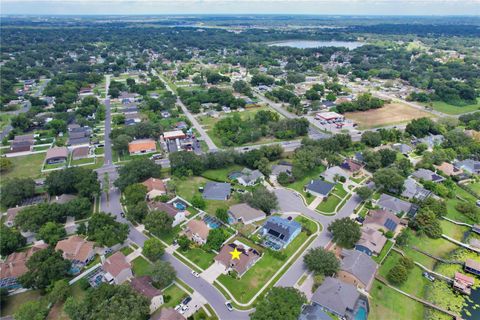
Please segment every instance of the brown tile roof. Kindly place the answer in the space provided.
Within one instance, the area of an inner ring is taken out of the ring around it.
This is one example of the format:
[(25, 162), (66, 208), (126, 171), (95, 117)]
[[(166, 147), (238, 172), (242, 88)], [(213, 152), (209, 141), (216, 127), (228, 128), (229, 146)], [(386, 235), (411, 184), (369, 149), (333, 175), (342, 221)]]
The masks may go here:
[(180, 211), (176, 209), (173, 205), (165, 203), (158, 201), (152, 201), (154, 202), (150, 202), (149, 206), (151, 210), (156, 210), (166, 212), (169, 216), (174, 217), (180, 212)]
[(137, 140), (130, 142), (128, 146), (129, 150), (130, 153), (137, 152), (139, 152), (149, 150), (156, 149), (156, 144), (154, 140), (150, 139), (140, 139), (142, 140)]
[(455, 167), (453, 164), (447, 162), (443, 162), (441, 165), (437, 166), (434, 167), (448, 176), (453, 176), (458, 175), (463, 173), (463, 170)]
[(369, 226), (373, 228), (375, 227), (370, 225), (377, 225), (381, 226), (384, 230), (388, 229), (386, 225), (385, 225), (388, 219), (392, 221), (396, 224), (395, 228), (400, 224), (401, 220), (400, 218), (399, 218), (394, 214), (388, 211), (379, 209), (380, 210), (370, 210), (368, 214), (365, 218), (363, 225), (365, 226)]
[(63, 256), (65, 259), (72, 260), (85, 261), (89, 256), (93, 250), (94, 246), (94, 243), (86, 240), (76, 235), (73, 235), (66, 239), (58, 242), (54, 250), (63, 250)]
[(125, 256), (122, 252), (118, 251), (106, 259), (102, 266), (103, 270), (109, 273), (114, 277), (118, 276), (123, 270), (131, 268), (131, 264), (127, 261)]
[(16, 216), (21, 210), (27, 207), (28, 206), (23, 206), (19, 207), (9, 208), (6, 213), (6, 218), (5, 222), (7, 222), (13, 224)]
[(185, 234), (191, 239), (193, 235), (193, 234), (197, 234), (198, 236), (204, 240), (207, 240), (208, 235), (210, 230), (206, 223), (204, 221), (200, 220), (192, 219), (194, 220), (190, 220), (186, 225), (186, 227)]
[(15, 252), (11, 254), (6, 258), (4, 262), (0, 263), (0, 279), (11, 278), (16, 278), (28, 272), (28, 267), (27, 269), (26, 263), (31, 256), (35, 253), (42, 250), (47, 248), (49, 246), (45, 244), (39, 244), (31, 247), (25, 251), (21, 252)]
[(48, 160), (54, 158), (62, 158), (60, 157), (68, 158), (68, 149), (65, 147), (55, 147), (47, 150), (45, 160)]
[[(214, 259), (227, 267), (230, 267), (234, 270), (240, 275), (246, 272), (252, 262), (258, 260), (261, 256), (256, 250), (251, 248), (246, 251), (242, 245), (238, 245), (234, 243), (230, 243), (222, 247), (219, 253)], [(236, 249), (241, 252), (240, 259), (232, 259), (230, 252), (234, 251), (235, 247)]]
[(131, 280), (130, 284), (134, 290), (143, 295), (151, 299), (162, 294), (162, 293), (159, 289), (155, 288), (152, 284), (152, 280), (150, 276), (143, 276), (139, 277), (136, 277)]
[(351, 159), (346, 159), (342, 165), (341, 166), (342, 168), (351, 172), (355, 172), (361, 169), (363, 166), (355, 161)]
[(85, 147), (81, 147), (75, 148), (72, 152), (72, 157), (77, 159), (81, 158), (85, 158), (88, 156), (89, 152), (89, 147), (87, 146), (83, 146)]
[(149, 192), (153, 190), (157, 190), (166, 192), (166, 187), (164, 182), (160, 179), (153, 178), (149, 178), (149, 179), (141, 183), (147, 187), (147, 191)]
[(361, 229), (361, 237), (357, 244), (363, 246), (367, 248), (371, 251), (375, 253), (379, 253), (387, 242), (387, 238), (381, 232), (367, 226), (363, 226)]
[(172, 308), (162, 308), (160, 314), (151, 318), (151, 320), (186, 320), (186, 318), (178, 312)]

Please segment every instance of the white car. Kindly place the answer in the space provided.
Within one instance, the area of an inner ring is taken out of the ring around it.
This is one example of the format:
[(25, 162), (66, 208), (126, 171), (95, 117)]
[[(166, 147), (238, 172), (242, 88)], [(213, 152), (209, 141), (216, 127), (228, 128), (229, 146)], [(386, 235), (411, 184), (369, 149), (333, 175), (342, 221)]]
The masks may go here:
[(233, 308), (230, 302), (228, 300), (225, 304), (227, 308), (229, 311), (233, 311)]
[(177, 311), (181, 309), (183, 307), (180, 305), (176, 305), (178, 306), (175, 306), (174, 310)]
[(191, 272), (191, 273), (194, 277), (199, 278), (200, 276), (200, 274), (194, 271)]

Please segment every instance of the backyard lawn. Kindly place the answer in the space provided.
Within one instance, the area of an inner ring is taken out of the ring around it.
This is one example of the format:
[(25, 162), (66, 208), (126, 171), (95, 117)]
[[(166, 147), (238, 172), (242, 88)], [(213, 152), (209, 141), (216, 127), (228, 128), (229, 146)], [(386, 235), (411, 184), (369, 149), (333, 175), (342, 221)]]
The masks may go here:
[(234, 171), (241, 171), (244, 167), (238, 165), (234, 165), (227, 168), (222, 169), (208, 170), (202, 173), (202, 176), (207, 179), (214, 181), (222, 182), (226, 182), (230, 179), (228, 179), (228, 175)]
[(36, 300), (41, 299), (40, 290), (30, 290), (25, 292), (9, 296), (6, 300), (6, 303), (2, 304), (1, 311), (1, 317), (8, 315), (13, 315), (20, 306), (26, 302)]
[(11, 158), (13, 165), (13, 169), (8, 172), (2, 174), (2, 179), (15, 178), (36, 178), (40, 177), (41, 173), (40, 171), (45, 157), (45, 153), (39, 153), (26, 156), (17, 157)]
[(392, 241), (387, 241), (385, 245), (382, 249), (379, 255), (374, 257), (372, 255), (373, 261), (374, 259), (377, 263), (381, 263), (382, 261), (389, 251), (392, 246), (393, 248), (394, 242)]
[(180, 253), (186, 257), (191, 261), (200, 267), (205, 270), (206, 269), (212, 264), (213, 264), (214, 260), (213, 260), (216, 255), (212, 252), (208, 252), (204, 250), (201, 248), (192, 248), (184, 252), (180, 250), (179, 253)]
[(147, 260), (140, 256), (140, 257), (135, 258), (132, 262), (132, 269), (135, 276), (141, 276), (148, 275), (150, 267), (150, 263)]

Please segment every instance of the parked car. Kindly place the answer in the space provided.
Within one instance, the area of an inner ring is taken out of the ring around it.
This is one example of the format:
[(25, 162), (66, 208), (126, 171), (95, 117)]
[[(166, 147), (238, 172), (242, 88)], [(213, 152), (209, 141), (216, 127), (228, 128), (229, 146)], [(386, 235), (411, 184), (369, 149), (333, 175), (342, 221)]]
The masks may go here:
[(198, 273), (194, 271), (191, 272), (191, 273), (194, 277), (198, 278), (200, 276), (199, 273)]
[(480, 207), (480, 200), (477, 200), (476, 203), (477, 206)]
[(435, 277), (433, 277), (430, 273), (426, 272), (423, 272), (423, 276), (430, 281), (433, 282), (435, 281)]
[(180, 305), (176, 305), (178, 306), (175, 306), (174, 310), (177, 311), (181, 309), (183, 307)]
[(185, 305), (189, 303), (192, 299), (190, 296), (187, 296), (182, 302), (183, 305)]
[(233, 311), (233, 308), (230, 302), (228, 300), (225, 304), (227, 309), (230, 311)]

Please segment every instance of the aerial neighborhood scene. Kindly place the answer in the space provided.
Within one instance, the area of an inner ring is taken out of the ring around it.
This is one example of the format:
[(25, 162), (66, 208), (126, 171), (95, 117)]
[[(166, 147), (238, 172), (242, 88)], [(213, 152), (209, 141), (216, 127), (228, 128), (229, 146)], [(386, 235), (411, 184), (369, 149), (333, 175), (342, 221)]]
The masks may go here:
[(445, 320), (480, 320), (480, 6), (477, 0), (378, 1), (196, 0), (69, 0), (3, 0), (0, 18), (0, 320)]

